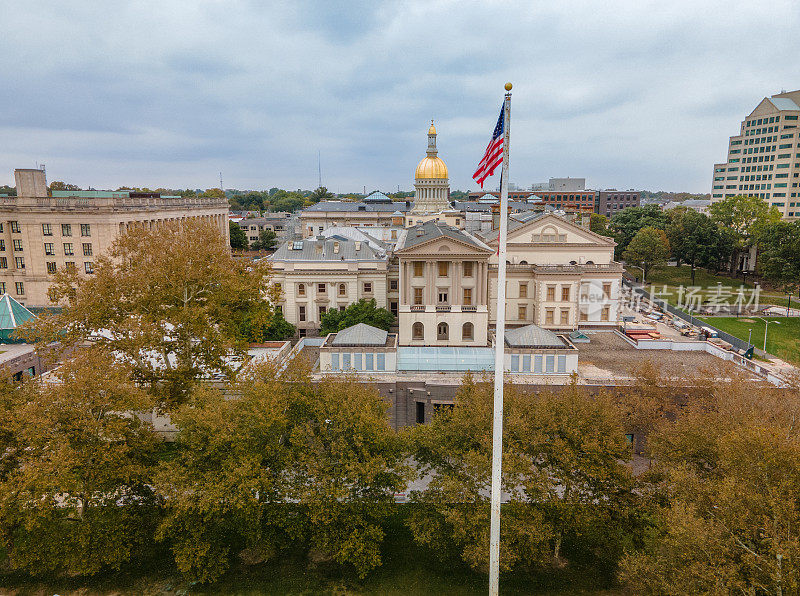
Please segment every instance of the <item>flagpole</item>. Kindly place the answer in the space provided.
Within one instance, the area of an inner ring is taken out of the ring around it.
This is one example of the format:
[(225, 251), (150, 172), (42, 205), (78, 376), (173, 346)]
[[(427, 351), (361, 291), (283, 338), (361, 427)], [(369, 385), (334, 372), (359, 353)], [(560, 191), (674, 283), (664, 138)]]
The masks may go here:
[(491, 493), (490, 546), (489, 591), (490, 596), (497, 596), (499, 592), (500, 519), (502, 462), (503, 412), (503, 390), (505, 350), (506, 270), (508, 194), (509, 166), (511, 83), (505, 83), (506, 92), (504, 102), (504, 139), (501, 178), (498, 269), (495, 346), (493, 421)]

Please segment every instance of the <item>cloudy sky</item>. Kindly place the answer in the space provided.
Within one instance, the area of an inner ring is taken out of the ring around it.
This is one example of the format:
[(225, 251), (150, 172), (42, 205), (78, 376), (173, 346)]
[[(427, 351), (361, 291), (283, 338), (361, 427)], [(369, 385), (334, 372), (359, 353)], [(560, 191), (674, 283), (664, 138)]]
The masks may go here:
[(452, 189), (476, 188), (470, 177), (496, 120), (506, 80), (513, 82), (511, 180), (523, 186), (555, 176), (586, 176), (589, 186), (709, 192), (712, 164), (726, 156), (727, 138), (763, 96), (800, 88), (800, 5), (796, 0), (588, 1), (455, 2), (446, 0), (293, 2), (172, 0), (126, 2), (0, 1), (3, 25), (0, 40), (0, 184), (13, 183), (13, 168), (46, 163), (48, 178), (102, 189), (128, 185), (204, 188), (218, 186), (220, 170), (228, 188), (314, 188), (317, 183), (317, 154), (321, 154), (323, 183), (334, 191), (411, 189), (414, 168), (424, 153), (429, 119), (437, 120), (440, 154), (449, 166)]

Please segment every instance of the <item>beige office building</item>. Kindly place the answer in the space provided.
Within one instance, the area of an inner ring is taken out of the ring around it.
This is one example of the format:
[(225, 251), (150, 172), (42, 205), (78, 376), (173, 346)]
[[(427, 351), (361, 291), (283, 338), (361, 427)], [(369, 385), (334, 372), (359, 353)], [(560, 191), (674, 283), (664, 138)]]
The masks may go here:
[(800, 90), (789, 92), (783, 92), (763, 99), (741, 124), (739, 134), (730, 137), (727, 160), (714, 165), (711, 203), (736, 195), (758, 196), (779, 210), (786, 220), (800, 220)]
[(15, 173), (17, 196), (0, 196), (0, 292), (7, 292), (25, 306), (52, 306), (47, 295), (53, 274), (60, 268), (72, 266), (87, 276), (93, 274), (96, 257), (108, 249), (120, 232), (135, 223), (153, 227), (190, 218), (200, 218), (217, 226), (228, 239), (228, 204), (226, 199), (170, 196), (161, 196), (156, 193), (137, 193), (126, 191), (55, 191), (49, 196), (44, 169), (17, 169)]

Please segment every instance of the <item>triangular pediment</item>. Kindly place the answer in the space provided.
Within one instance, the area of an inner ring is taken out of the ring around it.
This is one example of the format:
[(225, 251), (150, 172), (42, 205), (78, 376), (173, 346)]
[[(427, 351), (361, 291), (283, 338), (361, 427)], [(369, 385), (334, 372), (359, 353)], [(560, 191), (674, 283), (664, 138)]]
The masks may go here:
[(465, 254), (487, 255), (493, 252), (491, 249), (487, 249), (480, 247), (448, 237), (438, 237), (420, 243), (407, 248), (396, 250), (395, 254), (406, 256), (411, 255), (430, 255)]
[[(545, 214), (515, 228), (508, 232), (508, 245), (523, 244), (559, 244), (605, 246), (615, 246), (614, 239), (597, 234), (553, 214)], [(486, 241), (491, 246), (497, 246), (497, 236)]]

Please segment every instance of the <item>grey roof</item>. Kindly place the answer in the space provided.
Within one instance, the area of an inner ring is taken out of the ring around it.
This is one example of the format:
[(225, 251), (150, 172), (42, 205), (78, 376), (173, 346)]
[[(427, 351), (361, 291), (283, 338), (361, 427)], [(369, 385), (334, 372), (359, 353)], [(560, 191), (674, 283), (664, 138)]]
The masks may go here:
[(359, 228), (348, 226), (336, 226), (325, 229), (320, 235), (321, 237), (367, 242), (378, 252), (386, 251), (390, 245)]
[(476, 248), (491, 251), (489, 247), (476, 237), (469, 233), (458, 229), (444, 223), (431, 220), (423, 224), (414, 226), (407, 229), (403, 237), (398, 240), (396, 250), (400, 250), (412, 247), (429, 241), (437, 238), (444, 237), (468, 244)]
[[(284, 242), (275, 252), (267, 258), (271, 261), (382, 261), (387, 259), (386, 254), (379, 252), (367, 241), (358, 241), (342, 237), (336, 239), (319, 237), (317, 238)], [(338, 252), (335, 251), (335, 244), (338, 244)]]
[[(493, 204), (496, 204), (500, 201), (495, 197), (491, 197), (495, 199), (493, 203), (474, 201), (455, 201), (454, 208), (459, 211), (467, 211), (490, 212)], [(516, 201), (508, 200), (509, 211), (528, 211), (532, 209), (541, 209), (541, 205), (534, 203), (530, 203), (526, 201)]]
[(390, 197), (379, 191), (374, 191), (364, 198), (364, 202), (392, 203), (393, 201)]
[(357, 324), (337, 332), (331, 344), (335, 346), (384, 346), (387, 340), (388, 332), (384, 330), (362, 323)]
[(331, 201), (322, 201), (303, 210), (303, 212), (355, 212), (359, 211), (374, 212), (391, 212), (399, 211), (403, 213), (411, 210), (412, 201), (407, 205), (405, 201), (401, 202), (371, 202), (367, 203), (363, 202)]
[(777, 109), (782, 110), (796, 111), (800, 110), (800, 106), (791, 99), (787, 98), (783, 98), (771, 97), (769, 100)]
[(508, 346), (513, 347), (559, 348), (564, 348), (565, 344), (556, 334), (550, 331), (533, 324), (518, 328), (505, 331), (505, 341)]

